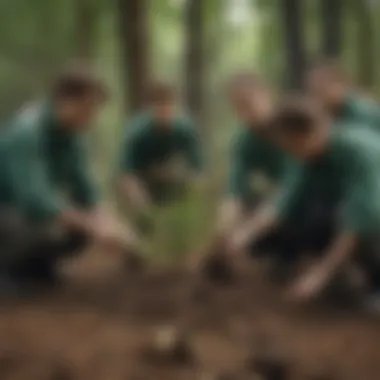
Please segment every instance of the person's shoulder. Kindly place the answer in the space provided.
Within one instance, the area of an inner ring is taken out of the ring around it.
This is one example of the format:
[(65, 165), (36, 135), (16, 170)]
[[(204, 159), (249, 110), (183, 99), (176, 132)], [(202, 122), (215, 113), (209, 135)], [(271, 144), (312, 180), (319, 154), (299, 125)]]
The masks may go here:
[(378, 103), (373, 99), (368, 96), (366, 96), (359, 94), (354, 94), (350, 96), (349, 102), (352, 112), (362, 114), (367, 114), (373, 112), (373, 111), (378, 109), (379, 107)]
[(42, 104), (38, 103), (31, 103), (23, 106), (15, 115), (10, 122), (8, 130), (8, 138), (15, 141), (20, 140), (29, 140), (38, 139), (41, 129), (41, 124), (43, 121), (44, 108)]
[(239, 153), (239, 154), (246, 151), (254, 148), (255, 140), (253, 135), (249, 129), (241, 125), (236, 128), (234, 133), (231, 138), (230, 147), (231, 147), (231, 151), (235, 153), (235, 154)]
[(146, 135), (150, 129), (150, 128), (152, 121), (152, 117), (150, 113), (146, 111), (142, 111), (138, 113), (137, 113), (130, 118), (126, 124), (126, 131), (127, 136), (132, 137), (130, 138)]
[(189, 134), (189, 133), (193, 133), (197, 131), (196, 124), (195, 120), (190, 115), (186, 114), (180, 114), (176, 115), (173, 121), (173, 125), (174, 129), (180, 133)]
[(332, 137), (333, 145), (335, 149), (340, 151), (349, 153), (358, 150), (369, 151), (373, 149), (380, 150), (380, 136), (378, 132), (373, 130), (362, 124), (355, 124), (344, 130), (335, 131)]

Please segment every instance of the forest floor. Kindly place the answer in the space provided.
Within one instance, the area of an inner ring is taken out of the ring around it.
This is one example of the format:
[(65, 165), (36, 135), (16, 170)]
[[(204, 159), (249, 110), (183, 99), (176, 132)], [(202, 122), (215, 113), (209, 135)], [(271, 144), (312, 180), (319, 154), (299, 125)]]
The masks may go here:
[[(151, 269), (142, 274), (125, 275), (120, 265), (101, 255), (95, 257), (86, 257), (67, 268), (69, 281), (61, 290), (32, 299), (2, 303), (0, 315), (0, 379), (41, 380), (183, 380), (305, 379), (316, 380), (380, 380), (380, 321), (341, 310), (329, 311), (312, 308), (301, 310), (289, 307), (280, 300), (279, 291), (267, 285), (259, 273), (253, 274), (254, 268), (247, 268), (234, 285), (222, 287), (200, 281), (178, 269)], [(257, 377), (256, 370), (272, 371), (272, 377)], [(285, 368), (290, 377), (281, 377), (279, 373)]]

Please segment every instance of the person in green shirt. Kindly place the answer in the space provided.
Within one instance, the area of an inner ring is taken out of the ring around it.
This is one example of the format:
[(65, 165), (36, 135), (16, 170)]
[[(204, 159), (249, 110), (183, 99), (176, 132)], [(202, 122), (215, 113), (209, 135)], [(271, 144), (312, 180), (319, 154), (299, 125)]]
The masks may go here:
[[(316, 296), (326, 288), (331, 281), (351, 263), (362, 266), (374, 290), (378, 290), (380, 269), (380, 257), (377, 244), (380, 225), (380, 173), (378, 169), (380, 162), (380, 136), (374, 131), (359, 124), (349, 129), (332, 129), (332, 121), (316, 104), (305, 98), (291, 98), (284, 101), (277, 111), (274, 119), (276, 142), (296, 160), (289, 166), (284, 181), (284, 186), (276, 202), (262, 209), (250, 225), (244, 229), (236, 230), (229, 240), (231, 253), (243, 252), (250, 245), (258, 244), (266, 239), (277, 243), (277, 249), (281, 248), (277, 241), (287, 241), (280, 254), (286, 255), (290, 249), (302, 255), (308, 252), (314, 254), (315, 260), (313, 265), (296, 279), (289, 291), (289, 295), (298, 300), (306, 300)], [(307, 199), (314, 190), (319, 196), (322, 208), (311, 209)]]
[(191, 118), (179, 112), (177, 108), (177, 97), (176, 90), (170, 85), (162, 82), (153, 84), (149, 90), (146, 108), (129, 121), (125, 129), (125, 134), (121, 149), (120, 170), (120, 185), (123, 199), (127, 200), (132, 207), (132, 211), (138, 220), (149, 221), (149, 215), (152, 205), (164, 205), (170, 203), (182, 195), (184, 190), (192, 183), (197, 182), (203, 167), (203, 157), (200, 139), (195, 123)]
[(306, 88), (310, 96), (316, 99), (324, 106), (331, 116), (338, 127), (340, 125), (345, 126), (357, 123), (371, 127), (378, 131), (380, 130), (380, 109), (378, 104), (372, 99), (359, 93), (352, 88), (346, 75), (338, 63), (332, 60), (320, 60), (310, 67), (306, 74)]
[(210, 244), (201, 253), (195, 255), (195, 261), (205, 258), (205, 267), (209, 260), (213, 261), (215, 255), (223, 256), (225, 241), (230, 232), (236, 228), (242, 228), (254, 218), (257, 209), (275, 192), (283, 174), (286, 161), (284, 154), (276, 145), (271, 136), (272, 125), (271, 120), (274, 109), (274, 97), (269, 88), (261, 79), (250, 73), (241, 73), (232, 78), (228, 87), (228, 93), (229, 99), (241, 123), (231, 143), (230, 164), (228, 179), (227, 195), (220, 206), (218, 222), (214, 236)]
[[(0, 257), (0, 273), (4, 273), (6, 278), (19, 283), (35, 281), (41, 283), (51, 283), (57, 279), (56, 265), (59, 258), (84, 250), (93, 242), (101, 244), (109, 249), (131, 249), (133, 239), (108, 211), (102, 206), (98, 187), (91, 173), (90, 157), (86, 147), (85, 134), (104, 101), (105, 93), (103, 85), (88, 68), (75, 64), (66, 68), (58, 77), (46, 101), (26, 107), (14, 117), (4, 134), (4, 153), (7, 158), (6, 175), (3, 179), (7, 184), (8, 197), (1, 202), (2, 215), (6, 220), (17, 219), (14, 231), (10, 236), (18, 249), (2, 250)], [(19, 247), (20, 239), (25, 242)]]

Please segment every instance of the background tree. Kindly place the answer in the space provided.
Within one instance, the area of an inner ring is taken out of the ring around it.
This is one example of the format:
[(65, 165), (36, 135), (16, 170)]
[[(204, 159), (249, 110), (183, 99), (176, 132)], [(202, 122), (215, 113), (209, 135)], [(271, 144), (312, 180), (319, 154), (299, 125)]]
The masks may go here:
[(187, 0), (185, 4), (185, 33), (186, 37), (185, 50), (185, 94), (186, 102), (190, 111), (194, 115), (200, 120), (202, 116), (203, 106), (203, 99), (204, 91), (203, 86), (205, 77), (204, 74), (204, 19), (203, 0)]
[[(343, 20), (343, 8), (344, 4), (343, 0), (321, 0), (322, 31), (323, 38), (322, 41), (322, 54), (328, 57), (337, 58), (340, 56), (342, 48)], [(362, 1), (356, 2), (359, 3)]]
[(119, 23), (122, 63), (122, 73), (124, 78), (129, 108), (131, 112), (137, 111), (143, 104), (147, 84), (150, 78), (149, 45), (148, 33), (147, 4), (146, 0), (118, 0), (118, 5), (117, 10), (119, 17)]
[(370, 1), (366, 0), (361, 1), (351, 1), (351, 5), (352, 11), (355, 16), (356, 26), (356, 40), (357, 46), (356, 50), (357, 62), (357, 80), (359, 85), (366, 90), (373, 90), (376, 82), (376, 53), (375, 32), (374, 23)]
[(76, 50), (76, 58), (90, 59), (94, 58), (96, 50), (98, 26), (99, 7), (95, 0), (75, 0), (76, 10), (76, 39), (77, 43)]
[(284, 73), (287, 86), (293, 89), (298, 89), (302, 87), (302, 80), (306, 62), (304, 39), (303, 16), (302, 8), (303, 0), (284, 0), (280, 2), (282, 9), (282, 14), (284, 29), (284, 48), (287, 59), (287, 64), (285, 73)]

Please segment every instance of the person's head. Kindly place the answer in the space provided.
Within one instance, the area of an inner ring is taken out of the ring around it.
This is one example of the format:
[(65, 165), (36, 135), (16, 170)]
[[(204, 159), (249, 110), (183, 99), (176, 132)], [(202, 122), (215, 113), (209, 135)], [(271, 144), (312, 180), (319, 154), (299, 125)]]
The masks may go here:
[(86, 129), (96, 116), (107, 96), (105, 87), (92, 71), (84, 65), (78, 64), (73, 64), (64, 69), (58, 76), (55, 81), (52, 88), (51, 95), (56, 114), (62, 124), (67, 128), (71, 130), (79, 130)]
[(340, 66), (339, 63), (334, 60), (325, 59), (315, 62), (309, 69), (306, 74), (306, 87), (309, 95), (317, 100), (325, 107), (329, 109), (335, 109), (341, 106), (346, 98), (349, 87), (348, 79), (344, 71)]
[(176, 89), (172, 85), (165, 83), (161, 82), (157, 82), (152, 84), (148, 90), (147, 103), (149, 107), (152, 111), (155, 119), (159, 124), (165, 125), (169, 125), (175, 115), (176, 111), (177, 96)]
[(321, 154), (324, 150), (328, 142), (329, 130), (329, 120), (318, 103), (305, 97), (291, 96), (282, 101), (275, 112), (273, 126), (274, 139), (282, 148), (293, 156), (305, 160), (311, 159)]
[(242, 73), (233, 77), (229, 83), (228, 90), (229, 99), (239, 118), (248, 123), (260, 125), (264, 124), (271, 118), (273, 110), (273, 98), (269, 88), (261, 79), (250, 73)]

